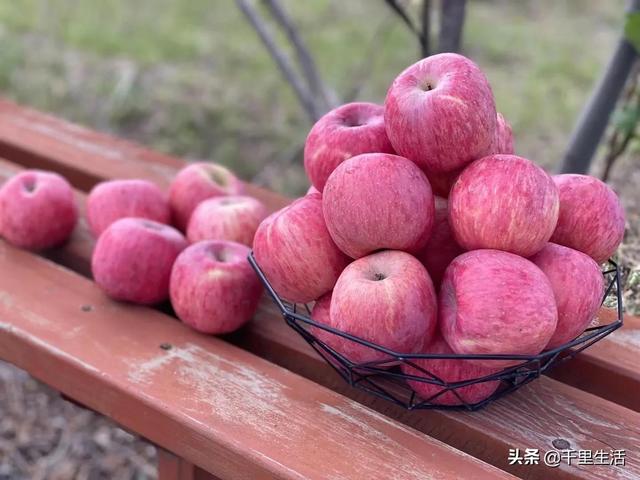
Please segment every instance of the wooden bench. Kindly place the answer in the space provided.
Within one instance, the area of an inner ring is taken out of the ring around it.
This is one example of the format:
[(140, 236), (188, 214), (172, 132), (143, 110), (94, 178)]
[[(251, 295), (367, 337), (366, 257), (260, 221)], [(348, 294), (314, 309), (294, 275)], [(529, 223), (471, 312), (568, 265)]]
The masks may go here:
[[(221, 478), (249, 478), (254, 474), (276, 477), (327, 478), (326, 468), (337, 468), (335, 475), (345, 478), (391, 478), (387, 465), (402, 478), (411, 478), (407, 465), (413, 465), (423, 478), (466, 478), (465, 467), (498, 478), (508, 472), (523, 478), (640, 478), (640, 428), (639, 371), (635, 363), (640, 347), (639, 319), (627, 319), (625, 327), (553, 373), (479, 412), (407, 411), (349, 388), (282, 320), (274, 306), (265, 298), (254, 321), (241, 331), (222, 340), (195, 334), (161, 312), (109, 302), (88, 280), (90, 256), (94, 241), (82, 221), (68, 244), (47, 254), (54, 264), (2, 244), (0, 251), (0, 272), (12, 272), (5, 282), (0, 279), (0, 356), (17, 364), (48, 384), (174, 453), (161, 455), (161, 470), (193, 475), (194, 464)], [(79, 205), (83, 205), (86, 192), (98, 181), (115, 178), (148, 178), (165, 188), (182, 161), (6, 102), (0, 101), (0, 158), (0, 180), (24, 168), (46, 168), (65, 174), (78, 190)], [(561, 464), (557, 469), (542, 465), (511, 465), (508, 459), (509, 448), (556, 449), (566, 441), (574, 450), (626, 449), (627, 466), (590, 466)], [(249, 192), (276, 210), (289, 200), (248, 184)], [(14, 279), (18, 277), (46, 291), (53, 291), (51, 308), (31, 300), (39, 290), (26, 290)], [(126, 365), (107, 361), (109, 351), (128, 355)], [(65, 337), (65, 330), (52, 334), (53, 325), (64, 325), (67, 332), (78, 330), (78, 339)], [(232, 428), (227, 424), (230, 408), (235, 409), (234, 419), (243, 420)], [(267, 429), (275, 435), (256, 451)], [(169, 342), (172, 349), (162, 350), (158, 345)], [(289, 415), (283, 409), (284, 403), (294, 409)], [(610, 318), (611, 312), (602, 310), (602, 318)], [(91, 312), (83, 312), (82, 305), (91, 305)], [(266, 383), (249, 381), (264, 377)], [(101, 354), (96, 344), (107, 347)], [(93, 345), (91, 352), (80, 346)], [(61, 264), (77, 273), (55, 266)]]

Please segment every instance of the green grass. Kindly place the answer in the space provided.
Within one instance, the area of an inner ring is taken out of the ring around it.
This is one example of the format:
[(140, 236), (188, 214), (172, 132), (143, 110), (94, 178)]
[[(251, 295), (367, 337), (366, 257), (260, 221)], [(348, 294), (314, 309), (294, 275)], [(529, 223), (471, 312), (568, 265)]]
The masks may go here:
[[(310, 126), (292, 92), (232, 0), (108, 0), (96, 3), (77, 0), (17, 0), (0, 4), (0, 92), (23, 103), (184, 156), (213, 159), (235, 168), (241, 175), (288, 193), (299, 193), (307, 185), (296, 153)], [(492, 84), (499, 108), (514, 126), (518, 151), (550, 167), (559, 160), (576, 117), (602, 67), (610, 55), (622, 23), (623, 0), (603, 2), (592, 0), (551, 1), (470, 0), (465, 33), (464, 51), (481, 64)], [(382, 101), (392, 77), (417, 58), (417, 43), (381, 0), (306, 0), (284, 2), (303, 32), (326, 83), (342, 97), (356, 87), (361, 87), (358, 99)]]

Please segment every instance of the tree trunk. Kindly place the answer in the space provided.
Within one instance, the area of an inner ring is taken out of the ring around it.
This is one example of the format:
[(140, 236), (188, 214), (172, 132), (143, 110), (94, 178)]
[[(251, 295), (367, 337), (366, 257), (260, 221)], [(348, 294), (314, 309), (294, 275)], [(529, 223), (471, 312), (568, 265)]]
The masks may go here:
[(440, 27), (438, 49), (439, 52), (457, 52), (460, 50), (465, 14), (466, 0), (442, 0), (441, 5)]
[[(560, 173), (588, 173), (595, 152), (608, 125), (610, 116), (627, 81), (633, 65), (637, 58), (637, 52), (622, 36), (611, 59), (585, 107), (581, 113), (570, 139), (569, 144), (560, 168)], [(633, 0), (629, 6), (629, 11), (635, 11), (640, 9), (640, 0)]]
[(251, 2), (244, 0), (235, 0), (238, 6), (256, 32), (274, 61), (275, 61), (283, 76), (289, 83), (293, 89), (312, 123), (314, 123), (324, 112), (322, 108), (318, 106), (314, 98), (300, 78), (283, 50), (278, 47), (274, 36)]
[(421, 48), (421, 54), (423, 58), (424, 58), (430, 55), (430, 29), (431, 7), (431, 0), (423, 0), (422, 9), (422, 25)]

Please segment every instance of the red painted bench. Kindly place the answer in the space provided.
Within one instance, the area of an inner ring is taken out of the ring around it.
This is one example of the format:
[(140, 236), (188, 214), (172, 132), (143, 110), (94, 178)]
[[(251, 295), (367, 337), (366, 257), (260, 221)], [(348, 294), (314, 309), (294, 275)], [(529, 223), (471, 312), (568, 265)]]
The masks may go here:
[[(94, 240), (82, 221), (68, 244), (47, 254), (49, 262), (0, 242), (0, 357), (14, 363), (73, 399), (109, 417), (167, 450), (160, 456), (160, 468), (166, 478), (199, 478), (207, 472), (221, 478), (391, 478), (394, 471), (402, 478), (469, 478), (473, 475), (500, 478), (513, 474), (523, 478), (640, 478), (640, 372), (635, 362), (640, 350), (640, 320), (630, 317), (623, 328), (559, 369), (479, 412), (407, 411), (349, 388), (284, 322), (273, 305), (265, 298), (255, 319), (240, 332), (222, 340), (195, 334), (165, 314), (146, 308), (126, 306), (107, 300), (89, 280), (89, 261)], [(91, 131), (5, 101), (0, 101), (0, 158), (0, 181), (23, 168), (45, 168), (63, 173), (76, 187), (79, 204), (83, 206), (86, 192), (98, 181), (115, 178), (148, 178), (165, 187), (183, 161)], [(543, 465), (511, 465), (508, 459), (509, 448), (555, 449), (565, 440), (574, 450), (626, 449), (627, 466)], [(289, 200), (248, 184), (249, 192), (276, 210)], [(162, 343), (171, 343), (171, 350), (160, 349)], [(612, 313), (602, 309), (601, 316), (608, 319)]]

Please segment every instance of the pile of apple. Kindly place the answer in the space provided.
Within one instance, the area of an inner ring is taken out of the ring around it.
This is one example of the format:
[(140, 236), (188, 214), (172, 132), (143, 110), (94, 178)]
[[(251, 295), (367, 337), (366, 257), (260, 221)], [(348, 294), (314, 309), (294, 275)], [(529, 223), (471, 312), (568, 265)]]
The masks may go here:
[[(86, 204), (86, 219), (97, 240), (92, 257), (92, 271), (95, 282), (113, 299), (146, 305), (157, 304), (169, 299), (178, 317), (191, 327), (204, 333), (223, 334), (235, 330), (252, 318), (262, 294), (262, 286), (247, 260), (256, 229), (268, 213), (266, 207), (257, 199), (244, 195), (244, 185), (226, 168), (212, 163), (194, 163), (180, 171), (171, 184), (167, 197), (155, 183), (144, 180), (117, 180), (100, 183), (89, 194)], [(78, 220), (78, 211), (73, 190), (65, 178), (55, 173), (37, 170), (28, 170), (14, 176), (0, 188), (0, 235), (9, 242), (22, 248), (37, 251), (59, 246), (72, 235)]]
[[(351, 102), (328, 113), (312, 127), (305, 145), (304, 166), (313, 186), (307, 195), (264, 220), (256, 232), (253, 246), (255, 259), (280, 297), (295, 303), (315, 302), (312, 314), (315, 321), (400, 353), (511, 354), (533, 355), (560, 346), (582, 334), (595, 317), (604, 293), (604, 281), (599, 264), (610, 258), (622, 240), (625, 224), (623, 209), (615, 193), (599, 179), (581, 175), (549, 175), (532, 161), (515, 155), (511, 127), (496, 110), (492, 90), (483, 72), (470, 60), (458, 54), (440, 54), (421, 60), (404, 71), (391, 83), (384, 105)], [(424, 359), (415, 363), (444, 381), (456, 382), (484, 377), (518, 363), (506, 360)], [(411, 387), (425, 400), (439, 393), (434, 404), (476, 403), (492, 394), (499, 384), (493, 380), (458, 388), (455, 394), (433, 384), (410, 380)], [(329, 346), (354, 363), (385, 362), (386, 354), (317, 328), (314, 332)], [(405, 373), (425, 377), (419, 370), (404, 364)]]

